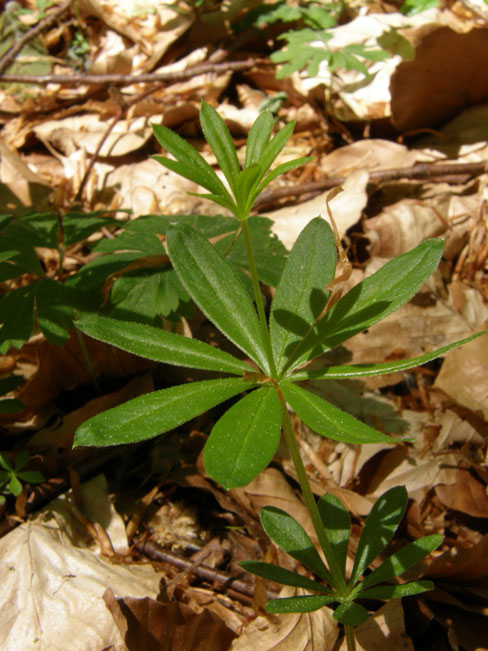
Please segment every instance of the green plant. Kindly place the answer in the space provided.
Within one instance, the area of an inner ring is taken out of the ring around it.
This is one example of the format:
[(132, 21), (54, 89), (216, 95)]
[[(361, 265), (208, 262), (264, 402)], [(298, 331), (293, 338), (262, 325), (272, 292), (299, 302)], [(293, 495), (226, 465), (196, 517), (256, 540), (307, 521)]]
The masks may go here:
[[(53, 213), (30, 212), (20, 216), (0, 215), (0, 282), (10, 280), (19, 285), (0, 298), (0, 353), (6, 353), (11, 346), (20, 348), (37, 326), (50, 342), (62, 346), (69, 338), (76, 310), (90, 309), (116, 317), (156, 325), (161, 324), (163, 318), (173, 321), (192, 313), (190, 298), (173, 269), (161, 240), (173, 218), (165, 215), (147, 215), (127, 223), (117, 221), (103, 213), (70, 213), (62, 217)], [(218, 238), (217, 247), (236, 268), (245, 282), (249, 283), (244, 240), (235, 219), (219, 216), (187, 215), (184, 220), (208, 238)], [(256, 261), (261, 281), (276, 287), (286, 259), (287, 251), (270, 229), (271, 221), (265, 218), (252, 218), (249, 223), (252, 237), (256, 244)], [(110, 229), (117, 227), (120, 231), (113, 239), (103, 238), (92, 246), (92, 251), (98, 255), (71, 276), (64, 270), (64, 257), (72, 246), (83, 241), (103, 227)], [(58, 269), (46, 271), (37, 253), (39, 247), (52, 249), (58, 253)]]
[(385, 60), (391, 56), (389, 52), (383, 49), (357, 44), (350, 44), (338, 50), (331, 49), (328, 44), (333, 35), (330, 29), (337, 26), (346, 4), (340, 0), (333, 2), (324, 2), (317, 0), (303, 0), (291, 7), (285, 0), (280, 0), (272, 4), (262, 4), (250, 13), (240, 27), (251, 24), (258, 28), (275, 23), (294, 23), (296, 28), (279, 35), (278, 39), (286, 41), (286, 45), (281, 49), (272, 53), (270, 57), (273, 62), (283, 64), (276, 75), (278, 79), (290, 76), (295, 72), (305, 69), (308, 77), (317, 76), (321, 62), (326, 60), (330, 73), (342, 68), (348, 70), (353, 69), (362, 73), (369, 80), (371, 76), (363, 60), (376, 61)]
[[(0, 492), (4, 494), (11, 494), (16, 497), (21, 493), (23, 489), (22, 482), (31, 483), (39, 483), (45, 481), (43, 474), (37, 471), (22, 470), (29, 460), (29, 455), (28, 451), (24, 450), (17, 454), (13, 464), (9, 457), (6, 453), (0, 452), (0, 465), (2, 469), (0, 469)], [(2, 498), (0, 501), (2, 504), (6, 498)]]
[(365, 522), (357, 546), (353, 568), (348, 582), (346, 575), (346, 563), (351, 525), (349, 513), (335, 496), (326, 494), (317, 502), (323, 535), (330, 542), (327, 559), (334, 558), (333, 563), (328, 562), (330, 570), (326, 567), (305, 531), (289, 514), (277, 508), (265, 507), (261, 510), (261, 522), (266, 532), (282, 549), (301, 562), (319, 577), (326, 585), (270, 563), (244, 560), (241, 565), (250, 572), (281, 584), (311, 590), (316, 594), (274, 599), (267, 603), (266, 610), (272, 613), (308, 612), (337, 602), (333, 616), (345, 625), (354, 626), (368, 620), (368, 611), (356, 601), (363, 599), (376, 599), (385, 600), (417, 594), (432, 589), (434, 585), (429, 581), (417, 581), (400, 584), (390, 584), (386, 583), (415, 565), (441, 544), (444, 536), (435, 534), (413, 541), (392, 554), (361, 580), (372, 561), (383, 551), (390, 541), (403, 516), (407, 503), (407, 490), (400, 486), (391, 489), (382, 495), (374, 504)]
[[(319, 598), (308, 599), (309, 608), (340, 602), (335, 614), (347, 627), (364, 617), (364, 610), (352, 604), (361, 594), (399, 596), (403, 589), (388, 587), (371, 592), (374, 578), (357, 583), (375, 556), (384, 548), (399, 522), (405, 505), (405, 490), (396, 489), (379, 500), (367, 523), (350, 583), (346, 583), (343, 565), (349, 527), (343, 507), (327, 495), (316, 504), (295, 439), (287, 404), (317, 434), (351, 444), (386, 442), (395, 443), (395, 439), (377, 431), (299, 385), (303, 381), (371, 376), (416, 367), (473, 338), (468, 338), (415, 358), (378, 364), (342, 365), (310, 370), (307, 363), (385, 317), (409, 300), (438, 265), (443, 247), (441, 240), (431, 239), (386, 264), (335, 302), (331, 298), (337, 258), (335, 238), (329, 223), (318, 217), (311, 220), (301, 233), (287, 259), (267, 319), (259, 283), (249, 225), (249, 213), (259, 193), (277, 176), (309, 159), (298, 159), (269, 170), (293, 131), (292, 122), (272, 137), (273, 117), (268, 111), (261, 114), (249, 132), (244, 166), (241, 170), (229, 131), (216, 111), (204, 102), (200, 115), (202, 128), (228, 183), (227, 188), (207, 162), (185, 141), (165, 127), (153, 126), (157, 139), (174, 158), (155, 157), (160, 163), (204, 187), (210, 194), (202, 195), (229, 209), (239, 221), (247, 253), (254, 305), (250, 293), (222, 253), (191, 225), (175, 221), (166, 231), (169, 258), (184, 288), (206, 316), (246, 356), (245, 360), (201, 342), (145, 325), (86, 314), (76, 324), (85, 334), (146, 358), (180, 366), (223, 373), (234, 377), (196, 381), (147, 394), (89, 419), (76, 430), (75, 446), (105, 446), (141, 441), (173, 429), (218, 404), (245, 393), (213, 426), (204, 450), (206, 473), (227, 488), (246, 485), (271, 462), (283, 430), (303, 493), (328, 569), (293, 520), (275, 509), (263, 510), (263, 525), (273, 539), (309, 566), (329, 587), (303, 580), (300, 586), (319, 591)], [(375, 575), (381, 582), (401, 573), (423, 549), (425, 554), (439, 544), (439, 538), (430, 538), (397, 554)], [(285, 572), (248, 564), (253, 571), (273, 573), (274, 580), (298, 581)], [(410, 593), (428, 588), (427, 584), (410, 584)], [(385, 531), (374, 544), (372, 530)], [(303, 602), (287, 602), (289, 611)]]

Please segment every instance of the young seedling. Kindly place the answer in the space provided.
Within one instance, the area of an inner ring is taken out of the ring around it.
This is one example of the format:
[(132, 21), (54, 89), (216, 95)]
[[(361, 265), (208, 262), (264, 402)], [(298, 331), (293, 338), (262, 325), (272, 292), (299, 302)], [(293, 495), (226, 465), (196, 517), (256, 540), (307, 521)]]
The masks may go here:
[[(9, 493), (16, 497), (21, 493), (23, 489), (22, 482), (31, 483), (39, 483), (44, 481), (45, 479), (42, 473), (38, 471), (34, 471), (22, 470), (29, 460), (29, 454), (26, 450), (22, 450), (16, 457), (13, 464), (7, 454), (0, 452), (0, 465), (2, 469), (0, 469), (0, 493)], [(0, 495), (0, 504), (6, 501), (4, 497)]]
[[(382, 319), (411, 299), (438, 264), (442, 253), (442, 241), (432, 238), (386, 264), (378, 271), (361, 282), (326, 310), (336, 266), (336, 247), (332, 230), (327, 222), (317, 216), (303, 229), (287, 259), (267, 318), (260, 289), (248, 221), (252, 205), (263, 188), (280, 174), (309, 159), (293, 160), (268, 171), (293, 131), (293, 122), (272, 137), (273, 119), (269, 111), (261, 114), (249, 132), (244, 168), (240, 167), (230, 133), (216, 111), (204, 102), (200, 115), (203, 132), (224, 174), (228, 188), (196, 150), (164, 126), (153, 126), (157, 139), (174, 158), (155, 157), (161, 164), (204, 187), (210, 194), (202, 195), (227, 208), (240, 222), (246, 246), (254, 300), (234, 270), (221, 253), (190, 225), (176, 222), (167, 229), (167, 246), (170, 260), (188, 294), (208, 318), (246, 356), (244, 360), (205, 343), (145, 325), (85, 314), (76, 324), (83, 333), (140, 356), (161, 362), (225, 374), (230, 377), (193, 382), (146, 394), (88, 420), (76, 431), (75, 446), (108, 446), (145, 440), (172, 429), (230, 398), (246, 393), (214, 424), (203, 453), (206, 472), (227, 489), (248, 484), (273, 458), (283, 430), (296, 470), (302, 492), (327, 564), (327, 568), (301, 528), (287, 515), (275, 509), (263, 509), (263, 526), (277, 543), (308, 565), (327, 586), (267, 566), (247, 564), (248, 569), (282, 582), (315, 590), (319, 595), (286, 602), (271, 602), (270, 610), (288, 603), (288, 612), (338, 603), (337, 618), (345, 624), (350, 649), (354, 643), (350, 626), (362, 621), (366, 611), (354, 601), (360, 596), (403, 596), (403, 586), (371, 587), (378, 582), (395, 576), (439, 544), (440, 538), (427, 538), (393, 557), (358, 584), (371, 561), (389, 541), (402, 515), (406, 500), (404, 488), (395, 489), (378, 500), (365, 527), (351, 578), (347, 583), (344, 570), (350, 522), (343, 506), (328, 495), (315, 502), (295, 438), (287, 406), (317, 434), (352, 444), (396, 441), (364, 424), (300, 385), (302, 381), (372, 376), (416, 367), (473, 338), (467, 338), (410, 360), (309, 369), (307, 363)], [(409, 594), (429, 588), (429, 584), (409, 584)]]

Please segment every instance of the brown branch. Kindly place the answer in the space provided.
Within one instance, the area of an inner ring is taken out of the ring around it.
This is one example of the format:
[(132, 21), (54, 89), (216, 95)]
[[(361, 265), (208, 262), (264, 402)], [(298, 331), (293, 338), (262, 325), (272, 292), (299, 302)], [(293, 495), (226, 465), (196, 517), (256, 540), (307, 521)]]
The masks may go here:
[[(175, 567), (181, 571), (190, 572), (196, 576), (212, 583), (217, 584), (223, 588), (231, 588), (236, 591), (248, 596), (253, 597), (254, 593), (254, 587), (252, 582), (233, 577), (228, 573), (205, 565), (201, 563), (197, 565), (190, 560), (168, 551), (153, 541), (146, 541), (135, 545), (136, 549), (141, 553), (156, 561), (166, 563)], [(274, 598), (278, 595), (268, 589), (267, 594), (269, 598)]]
[(204, 63), (192, 66), (180, 71), (170, 71), (157, 73), (131, 74), (95, 74), (83, 73), (58, 75), (54, 74), (42, 75), (0, 74), (0, 83), (26, 83), (44, 85), (54, 83), (73, 86), (84, 85), (103, 85), (124, 86), (136, 83), (161, 82), (173, 82), (188, 79), (198, 75), (210, 73), (224, 73), (230, 71), (239, 71), (251, 68), (258, 64), (262, 63), (266, 60), (255, 58), (250, 58), (245, 60), (219, 63)]
[(39, 35), (43, 30), (47, 29), (56, 22), (59, 17), (70, 7), (74, 0), (65, 0), (67, 1), (52, 11), (41, 20), (21, 37), (0, 59), (0, 74), (9, 66), (16, 56), (27, 43)]
[[(454, 182), (459, 183), (459, 176), (477, 176), (488, 172), (488, 161), (481, 161), (476, 163), (454, 163), (448, 164), (426, 163), (419, 163), (409, 167), (373, 171), (369, 173), (369, 183), (378, 183), (403, 179), (416, 180), (426, 180), (436, 178), (444, 178), (444, 181), (450, 182), (447, 177), (457, 177)], [(261, 194), (255, 205), (255, 210), (260, 211), (269, 207), (279, 199), (299, 196), (305, 194), (321, 192), (343, 184), (347, 179), (346, 175), (341, 177), (328, 177), (314, 182), (306, 183), (291, 187), (284, 187), (266, 191)]]

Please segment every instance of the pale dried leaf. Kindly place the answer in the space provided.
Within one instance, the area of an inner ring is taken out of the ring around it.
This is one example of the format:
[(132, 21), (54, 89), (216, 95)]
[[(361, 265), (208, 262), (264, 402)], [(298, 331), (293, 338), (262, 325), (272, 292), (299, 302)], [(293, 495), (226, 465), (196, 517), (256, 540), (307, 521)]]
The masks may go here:
[[(354, 628), (357, 651), (383, 651), (387, 649), (402, 651), (413, 651), (414, 647), (411, 638), (406, 634), (403, 609), (399, 599), (395, 599), (384, 605), (372, 616), (364, 623)], [(339, 651), (347, 651), (345, 639), (339, 648)]]
[[(230, 647), (232, 651), (254, 651), (261, 649), (268, 651), (332, 651), (338, 635), (338, 624), (333, 618), (330, 610), (325, 607), (317, 611), (310, 613), (275, 616), (259, 616), (250, 623), (244, 630), (242, 634)], [(291, 596), (302, 593), (286, 587), (280, 594), (281, 597)]]
[(477, 412), (481, 412), (485, 420), (488, 420), (488, 336), (481, 336), (458, 349), (447, 352), (444, 362), (435, 382), (435, 387), (440, 389), (452, 397), (456, 402)]
[(159, 591), (159, 575), (150, 567), (140, 565), (114, 564), (86, 549), (77, 548), (69, 544), (69, 539), (52, 519), (44, 523), (38, 518), (36, 522), (28, 522), (15, 529), (0, 540), (0, 566), (2, 625), (0, 629), (0, 647), (6, 651), (33, 651), (39, 649), (72, 649), (74, 641), (79, 651), (90, 651), (110, 646), (116, 651), (124, 651), (124, 645), (119, 633), (103, 601), (103, 594), (109, 585), (118, 596), (131, 595), (137, 597), (156, 597)]

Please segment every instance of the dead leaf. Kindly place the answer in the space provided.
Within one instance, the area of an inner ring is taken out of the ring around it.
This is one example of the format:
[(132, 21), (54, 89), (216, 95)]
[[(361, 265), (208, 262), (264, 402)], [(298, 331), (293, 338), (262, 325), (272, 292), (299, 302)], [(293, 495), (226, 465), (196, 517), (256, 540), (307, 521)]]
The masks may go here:
[[(354, 628), (354, 633), (356, 641), (356, 647), (357, 651), (384, 651), (388, 649), (392, 651), (413, 651), (414, 647), (411, 639), (407, 634), (405, 630), (404, 615), (400, 599), (395, 599), (387, 603), (383, 606), (372, 616), (364, 623)], [(344, 640), (338, 651), (346, 651), (346, 643)]]
[(0, 647), (6, 651), (31, 651), (50, 648), (63, 649), (75, 648), (80, 651), (91, 651), (108, 647), (117, 651), (125, 651), (124, 643), (101, 597), (108, 586), (118, 595), (132, 595), (138, 597), (156, 597), (159, 591), (159, 576), (150, 566), (114, 564), (86, 549), (74, 547), (69, 538), (54, 521), (43, 516), (16, 528), (0, 540), (0, 568), (2, 625), (0, 629)]
[(488, 420), (488, 336), (481, 336), (460, 348), (450, 351), (446, 355), (442, 367), (433, 385), (449, 395), (458, 403), (476, 412), (481, 412), (485, 420)]
[(117, 598), (109, 587), (102, 596), (127, 646), (128, 651), (196, 651), (226, 651), (236, 635), (208, 609), (204, 609), (199, 613), (194, 612), (190, 607), (182, 603), (174, 602), (170, 604), (164, 604), (148, 597), (144, 598)]
[(446, 507), (474, 517), (483, 518), (488, 518), (488, 504), (487, 487), (474, 477), (469, 468), (461, 468), (456, 471), (456, 483), (448, 485), (439, 485), (435, 487), (436, 494), (441, 501)]
[[(301, 613), (277, 616), (258, 616), (246, 627), (240, 637), (234, 641), (231, 647), (231, 651), (255, 651), (259, 649), (286, 651), (332, 651), (338, 635), (338, 625), (329, 609), (323, 608), (311, 613)], [(301, 592), (286, 588), (280, 593), (280, 597), (292, 596)]]
[(488, 97), (488, 69), (485, 63), (488, 56), (488, 29), (473, 29), (467, 33), (459, 33), (448, 27), (441, 27), (423, 37), (416, 49), (416, 55), (413, 60), (400, 63), (391, 79), (391, 106), (393, 122), (399, 130), (405, 131), (441, 125), (469, 106), (483, 103)]

